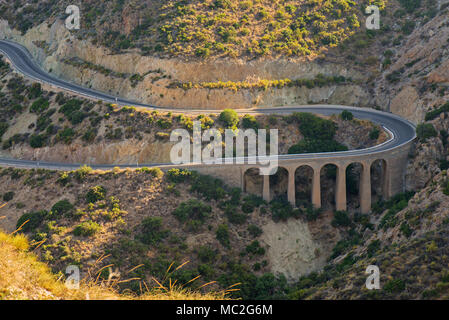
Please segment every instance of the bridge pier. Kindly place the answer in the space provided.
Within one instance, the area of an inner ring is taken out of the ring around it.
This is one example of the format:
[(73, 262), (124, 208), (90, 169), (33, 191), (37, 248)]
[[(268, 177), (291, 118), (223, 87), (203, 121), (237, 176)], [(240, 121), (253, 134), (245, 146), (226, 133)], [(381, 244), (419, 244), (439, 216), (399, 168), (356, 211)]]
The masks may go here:
[(312, 192), (312, 203), (313, 207), (317, 209), (321, 208), (321, 168), (313, 168)]
[(270, 176), (268, 175), (263, 175), (263, 199), (268, 202), (272, 201), (271, 200), (270, 189)]

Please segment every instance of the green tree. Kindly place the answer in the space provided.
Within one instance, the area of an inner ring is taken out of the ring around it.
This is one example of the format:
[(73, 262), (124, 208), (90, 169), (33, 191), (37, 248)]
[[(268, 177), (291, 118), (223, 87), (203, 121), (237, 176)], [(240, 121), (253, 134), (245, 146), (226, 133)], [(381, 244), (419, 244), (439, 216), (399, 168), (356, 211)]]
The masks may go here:
[(219, 120), (224, 123), (227, 128), (236, 128), (239, 122), (239, 118), (237, 113), (235, 110), (231, 109), (226, 109), (222, 111), (219, 117)]
[(352, 112), (345, 110), (340, 114), (342, 115), (340, 115), (343, 120), (353, 120), (354, 116), (353, 116)]

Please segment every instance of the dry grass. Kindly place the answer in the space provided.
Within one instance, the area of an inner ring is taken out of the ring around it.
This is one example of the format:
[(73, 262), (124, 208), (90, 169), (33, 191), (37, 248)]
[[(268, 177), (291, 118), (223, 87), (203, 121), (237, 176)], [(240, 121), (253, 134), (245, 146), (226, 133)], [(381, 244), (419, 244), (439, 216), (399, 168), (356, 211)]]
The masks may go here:
[[(156, 289), (143, 288), (144, 294), (138, 296), (131, 294), (120, 294), (113, 289), (115, 283), (108, 283), (89, 280), (82, 280), (79, 289), (75, 290), (67, 288), (62, 280), (52, 273), (47, 265), (39, 261), (36, 256), (30, 250), (30, 244), (25, 236), (20, 234), (10, 235), (0, 232), (0, 299), (13, 300), (83, 300), (87, 299), (94, 300), (128, 300), (132, 299), (141, 300), (219, 300), (226, 299), (227, 293), (234, 290), (223, 291), (204, 294), (186, 289), (182, 286), (171, 282), (168, 276)], [(162, 285), (166, 280), (169, 285)], [(168, 269), (167, 275), (171, 274)]]

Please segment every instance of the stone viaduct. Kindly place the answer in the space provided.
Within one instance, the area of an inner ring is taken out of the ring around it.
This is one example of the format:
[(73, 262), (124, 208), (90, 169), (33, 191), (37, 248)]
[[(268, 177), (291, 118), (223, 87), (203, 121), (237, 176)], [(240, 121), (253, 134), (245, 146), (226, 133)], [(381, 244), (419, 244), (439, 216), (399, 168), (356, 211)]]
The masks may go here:
[[(279, 159), (279, 167), (287, 170), (288, 174), (288, 184), (287, 193), (288, 199), (295, 207), (295, 174), (297, 169), (303, 166), (307, 166), (313, 169), (311, 202), (315, 208), (321, 208), (322, 203), (321, 196), (320, 177), (322, 168), (327, 165), (335, 165), (337, 170), (335, 200), (336, 210), (347, 210), (346, 179), (346, 170), (350, 164), (360, 164), (362, 168), (360, 185), (359, 189), (360, 205), (360, 211), (368, 214), (371, 210), (371, 168), (374, 163), (379, 160), (383, 162), (384, 168), (382, 175), (382, 193), (384, 200), (397, 193), (405, 191), (405, 170), (409, 153), (413, 140), (394, 149), (380, 152), (368, 153), (361, 155), (345, 155), (344, 152), (337, 156), (327, 157), (323, 153), (320, 157), (300, 159)], [(230, 186), (239, 187), (246, 192), (245, 177), (245, 173), (252, 168), (259, 168), (259, 165), (249, 164), (239, 164), (225, 165), (187, 165), (188, 169), (193, 170), (222, 179)], [(271, 201), (270, 182), (270, 176), (264, 174), (263, 179), (263, 198), (267, 201)]]

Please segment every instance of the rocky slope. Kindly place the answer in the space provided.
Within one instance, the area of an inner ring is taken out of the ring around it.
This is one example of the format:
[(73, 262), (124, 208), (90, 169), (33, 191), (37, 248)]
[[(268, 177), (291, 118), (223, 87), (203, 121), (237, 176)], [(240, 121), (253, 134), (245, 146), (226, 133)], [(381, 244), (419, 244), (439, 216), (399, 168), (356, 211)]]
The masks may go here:
[[(259, 290), (252, 286), (272, 278), (272, 289), (286, 285), (286, 279), (293, 283), (300, 276), (320, 269), (326, 260), (333, 245), (339, 238), (338, 231), (330, 226), (331, 215), (317, 212), (315, 219), (306, 219), (299, 210), (295, 219), (275, 220), (272, 207), (256, 197), (244, 194), (206, 176), (190, 176), (174, 170), (164, 174), (158, 169), (131, 171), (114, 170), (107, 172), (93, 172), (85, 168), (73, 172), (61, 173), (42, 170), (22, 170), (8, 168), (0, 171), (0, 191), (4, 204), (1, 209), (0, 228), (10, 232), (24, 224), (21, 230), (31, 238), (42, 243), (37, 251), (41, 259), (48, 263), (57, 272), (72, 264), (80, 265), (84, 276), (92, 268), (113, 264), (113, 270), (125, 277), (139, 277), (143, 283), (155, 285), (151, 277), (163, 279), (168, 266), (174, 261), (176, 267), (189, 260), (189, 264), (173, 274), (173, 278), (185, 283), (198, 275), (202, 276), (198, 285), (213, 280), (218, 280), (218, 284), (210, 288), (224, 288), (241, 281), (241, 296), (248, 298), (270, 297), (269, 291)], [(139, 282), (121, 286), (139, 292)], [(103, 254), (108, 255), (104, 260), (98, 261)], [(293, 213), (288, 206), (281, 209)], [(133, 272), (126, 273), (136, 266), (140, 266)], [(183, 214), (187, 214), (189, 218), (184, 220)], [(279, 236), (279, 231), (286, 232)]]
[[(91, 41), (88, 33), (73, 34), (66, 30), (60, 15), (56, 14), (43, 24), (34, 20), (31, 28), (27, 27), (25, 34), (10, 27), (4, 19), (0, 25), (0, 32), (4, 38), (9, 38), (24, 44), (46, 70), (64, 78), (92, 87), (148, 103), (177, 108), (250, 108), (254, 106), (274, 106), (324, 102), (338, 104), (365, 106), (374, 106), (400, 114), (416, 123), (423, 120), (425, 112), (444, 99), (447, 52), (446, 45), (448, 35), (447, 16), (447, 2), (430, 0), (420, 3), (390, 1), (381, 5), (385, 7), (382, 17), (382, 28), (378, 31), (361, 30), (341, 44), (328, 50), (326, 54), (310, 60), (280, 57), (273, 59), (268, 57), (251, 60), (244, 58), (217, 58), (212, 59), (196, 58), (188, 59), (154, 55), (142, 56), (141, 52), (131, 49), (116, 53)], [(290, 86), (278, 85), (266, 88), (257, 86), (258, 81), (271, 81), (313, 79), (320, 75), (329, 76), (342, 76), (347, 80), (343, 83), (306, 86)], [(240, 83), (253, 88), (234, 90), (234, 85), (222, 86), (222, 82)], [(132, 8), (125, 6), (123, 20), (132, 21)]]
[[(304, 278), (299, 283), (293, 297), (317, 299), (447, 299), (449, 292), (447, 261), (449, 244), (447, 240), (449, 216), (448, 206), (449, 194), (447, 171), (443, 171), (432, 179), (428, 187), (417, 193), (397, 196), (391, 201), (376, 207), (372, 216), (364, 220), (353, 216), (345, 223), (340, 219), (341, 229), (348, 233), (334, 250), (336, 259), (324, 268), (324, 272)], [(369, 265), (376, 265), (380, 271), (380, 290), (368, 290), (364, 284), (368, 276), (365, 271)]]
[[(173, 129), (191, 129), (192, 120), (203, 121), (204, 129), (213, 128), (223, 131), (225, 127), (219, 119), (218, 114), (201, 115), (199, 116), (176, 114), (169, 112), (149, 112), (148, 110), (129, 107), (121, 108), (97, 101), (93, 102), (60, 92), (56, 93), (51, 87), (40, 85), (16, 75), (10, 70), (2, 59), (3, 73), (1, 77), (5, 84), (0, 90), (3, 114), (0, 118), (2, 128), (1, 135), (2, 149), (0, 153), (4, 155), (22, 159), (88, 164), (170, 163), (170, 150), (174, 144), (168, 140)], [(381, 143), (387, 138), (384, 132), (374, 139), (370, 139), (370, 132), (376, 127), (371, 123), (364, 121), (344, 121), (336, 116), (333, 120), (338, 128), (335, 137), (336, 141), (352, 149), (370, 146)], [(278, 116), (255, 115), (253, 122), (260, 128), (279, 128), (279, 152), (285, 155), (290, 147), (302, 140), (302, 136), (293, 118)], [(244, 129), (242, 115), (238, 127)], [(34, 144), (33, 139), (39, 143)], [(36, 107), (42, 105), (42, 109)]]
[[(18, 32), (10, 29), (5, 21), (0, 23), (0, 32), (5, 37), (24, 44), (45, 69), (60, 77), (86, 86), (146, 103), (175, 108), (212, 109), (237, 108), (251, 108), (255, 106), (280, 106), (290, 104), (306, 104), (310, 102), (327, 102), (337, 104), (368, 105), (369, 101), (368, 95), (364, 88), (356, 84), (334, 85), (314, 88), (298, 87), (287, 87), (280, 89), (271, 88), (267, 90), (255, 89), (234, 91), (229, 89), (215, 90), (205, 88), (187, 89), (173, 87), (173, 83), (215, 83), (219, 81), (240, 81), (252, 83), (260, 80), (313, 79), (320, 74), (331, 76), (344, 76), (355, 81), (362, 81), (363, 77), (359, 71), (334, 64), (321, 64), (314, 62), (261, 59), (249, 62), (244, 60), (194, 61), (185, 61), (181, 59), (165, 59), (141, 55), (137, 53), (112, 54), (108, 49), (95, 46), (88, 40), (79, 40), (65, 29), (62, 22), (58, 20), (50, 27), (45, 23), (30, 30), (23, 36)], [(136, 83), (131, 80), (135, 74), (141, 80)], [(100, 67), (106, 70), (102, 72), (98, 71)]]

